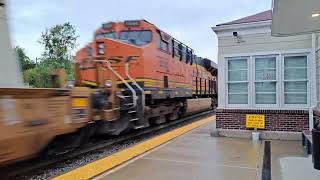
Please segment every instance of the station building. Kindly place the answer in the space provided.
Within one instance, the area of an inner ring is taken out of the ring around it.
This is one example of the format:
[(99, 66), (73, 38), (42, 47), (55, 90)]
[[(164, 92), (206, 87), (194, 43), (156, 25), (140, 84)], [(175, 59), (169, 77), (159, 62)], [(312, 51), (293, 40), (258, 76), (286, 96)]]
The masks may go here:
[(275, 131), (280, 132), (300, 132), (304, 130), (309, 130), (313, 125), (313, 116), (315, 115), (320, 117), (320, 113), (313, 111), (319, 104), (317, 98), (317, 94), (319, 94), (319, 84), (316, 77), (320, 75), (316, 73), (318, 65), (316, 62), (317, 56), (315, 50), (316, 42), (320, 39), (311, 34), (298, 35), (287, 37), (275, 37), (271, 35), (272, 13), (270, 10), (233, 21), (225, 23), (219, 24), (212, 28), (218, 38), (218, 86), (219, 90), (218, 99), (218, 106), (216, 116), (216, 124), (218, 130), (247, 130), (246, 123), (246, 114), (262, 114), (265, 118), (265, 126), (263, 130), (266, 132)]

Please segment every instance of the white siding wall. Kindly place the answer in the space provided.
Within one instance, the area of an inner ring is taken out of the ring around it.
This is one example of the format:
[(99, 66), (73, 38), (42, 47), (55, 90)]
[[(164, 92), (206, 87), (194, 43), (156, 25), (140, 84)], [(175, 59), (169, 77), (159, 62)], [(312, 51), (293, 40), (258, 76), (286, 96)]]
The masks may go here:
[(317, 107), (320, 108), (320, 34), (316, 34), (316, 50), (315, 48), (316, 54), (315, 52), (316, 58), (316, 81), (317, 97)]
[[(312, 67), (310, 62), (315, 61), (310, 55), (312, 47), (312, 35), (303, 35), (287, 37), (272, 37), (271, 34), (270, 24), (262, 23), (260, 26), (257, 22), (256, 25), (248, 25), (248, 28), (244, 25), (235, 25), (235, 27), (229, 26), (224, 29), (224, 27), (217, 27), (212, 29), (217, 33), (218, 39), (218, 86), (219, 88), (218, 103), (219, 108), (227, 108), (226, 97), (226, 58), (235, 57), (245, 56), (250, 57), (257, 55), (268, 55), (277, 54), (280, 58), (282, 54), (290, 53), (304, 53), (308, 55), (308, 59), (309, 63), (308, 71), (313, 71), (316, 67)], [(232, 32), (237, 32), (242, 39), (238, 40), (234, 37)], [(309, 77), (310, 83), (314, 83), (314, 80), (311, 75)], [(252, 89), (249, 89), (249, 96), (253, 95)], [(309, 100), (313, 98), (311, 91), (309, 94)], [(253, 60), (252, 58), (249, 58), (249, 62)], [(253, 81), (251, 80), (252, 76), (249, 76), (249, 80)], [(320, 79), (320, 73), (318, 75), (319, 79)], [(308, 107), (304, 107), (301, 109), (305, 109)], [(292, 109), (290, 108), (283, 108), (286, 109)], [(317, 67), (320, 67), (319, 63)], [(249, 74), (253, 74), (250, 71)], [(308, 105), (310, 107), (310, 101)], [(310, 85), (309, 88), (310, 91)]]
[(244, 42), (240, 43), (235, 42), (238, 41), (233, 37), (222, 37), (218, 39), (218, 43), (219, 53), (223, 55), (233, 54), (246, 53), (260, 52), (277, 51), (283, 51), (297, 49), (310, 49), (312, 45), (311, 42), (311, 35), (303, 35), (288, 37), (272, 37), (270, 33), (263, 33), (265, 34), (247, 35), (241, 37)]

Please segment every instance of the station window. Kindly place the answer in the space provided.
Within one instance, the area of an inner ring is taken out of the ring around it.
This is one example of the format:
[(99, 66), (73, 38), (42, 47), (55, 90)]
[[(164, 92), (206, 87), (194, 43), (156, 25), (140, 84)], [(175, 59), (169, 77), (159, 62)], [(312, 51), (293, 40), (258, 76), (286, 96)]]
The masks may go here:
[[(233, 57), (226, 59), (226, 104), (231, 107), (257, 107), (288, 108), (295, 107), (306, 108), (310, 101), (309, 72), (308, 52), (304, 53), (283, 54), (273, 55), (260, 55), (256, 56), (254, 55), (246, 57)], [(213, 91), (215, 85), (211, 86)]]
[(162, 33), (158, 32), (158, 36), (157, 40), (158, 48), (164, 51), (169, 52), (169, 43), (163, 40), (161, 36), (161, 34)]
[(255, 103), (258, 104), (277, 104), (277, 80), (276, 57), (258, 57), (256, 58), (255, 59)]
[(308, 84), (307, 65), (307, 56), (285, 56), (284, 59), (284, 100), (285, 104), (307, 104), (307, 88)]
[(228, 76), (227, 80), (228, 92), (228, 104), (248, 104), (248, 66), (247, 59), (242, 58), (240, 59), (232, 59), (228, 60)]

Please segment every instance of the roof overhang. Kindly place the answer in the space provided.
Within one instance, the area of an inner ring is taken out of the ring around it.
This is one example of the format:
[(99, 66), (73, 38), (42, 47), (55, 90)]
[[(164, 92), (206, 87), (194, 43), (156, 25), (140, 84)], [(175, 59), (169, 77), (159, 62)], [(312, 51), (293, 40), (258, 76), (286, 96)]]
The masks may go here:
[(320, 0), (273, 0), (272, 17), (272, 36), (287, 36), (310, 33), (320, 32)]
[(263, 21), (247, 23), (237, 24), (220, 25), (218, 26), (212, 27), (212, 29), (214, 32), (218, 32), (227, 30), (242, 29), (247, 29), (261, 27), (270, 27), (271, 23), (271, 20), (266, 20), (268, 21)]

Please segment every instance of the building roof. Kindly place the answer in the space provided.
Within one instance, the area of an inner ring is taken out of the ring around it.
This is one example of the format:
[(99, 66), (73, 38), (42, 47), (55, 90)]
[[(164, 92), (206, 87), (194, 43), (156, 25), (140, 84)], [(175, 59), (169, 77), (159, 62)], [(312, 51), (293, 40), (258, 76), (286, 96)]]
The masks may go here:
[(272, 20), (272, 11), (270, 10), (269, 10), (256, 14), (249, 16), (236, 20), (220, 24), (216, 25), (219, 26), (227, 25), (238, 24), (249, 23), (256, 22)]

